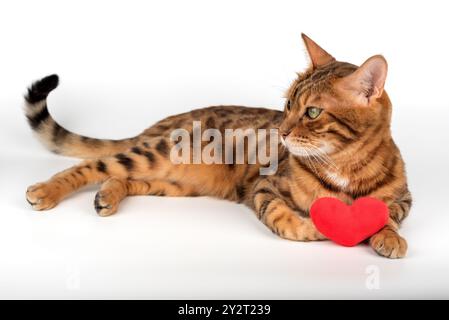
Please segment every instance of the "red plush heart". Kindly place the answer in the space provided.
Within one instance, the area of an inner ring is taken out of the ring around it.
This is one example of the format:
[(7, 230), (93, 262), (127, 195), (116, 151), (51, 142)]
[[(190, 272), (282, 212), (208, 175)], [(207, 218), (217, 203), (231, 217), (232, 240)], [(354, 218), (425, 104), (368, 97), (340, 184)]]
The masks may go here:
[(351, 247), (356, 245), (373, 235), (386, 225), (389, 217), (388, 208), (384, 202), (370, 197), (359, 198), (349, 206), (335, 198), (326, 197), (316, 200), (313, 204), (310, 210), (311, 218), (317, 229), (326, 237), (341, 245)]

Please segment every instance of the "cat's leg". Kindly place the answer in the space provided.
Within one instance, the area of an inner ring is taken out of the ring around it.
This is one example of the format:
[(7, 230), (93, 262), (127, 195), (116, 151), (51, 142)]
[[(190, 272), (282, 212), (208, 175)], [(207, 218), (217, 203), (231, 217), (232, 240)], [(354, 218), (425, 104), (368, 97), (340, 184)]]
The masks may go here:
[(398, 234), (399, 225), (408, 214), (411, 207), (412, 200), (408, 189), (401, 197), (391, 204), (389, 206), (389, 210), (390, 218), (386, 226), (381, 230), (370, 238), (370, 246), (380, 255), (392, 259), (405, 257), (407, 252), (408, 246), (406, 240)]
[(71, 193), (89, 184), (97, 183), (103, 181), (108, 178), (109, 175), (103, 170), (104, 162), (100, 160), (99, 161), (89, 160), (61, 172), (55, 175), (47, 181), (35, 184), (31, 186), (27, 189), (26, 196), (27, 201), (32, 205), (33, 209), (38, 210), (46, 210), (55, 207), (60, 201)]
[(28, 188), (27, 193), (27, 200), (32, 205), (35, 210), (45, 210), (50, 209), (57, 205), (59, 202), (70, 194), (87, 185), (99, 183), (103, 182), (110, 177), (115, 177), (125, 179), (157, 179), (166, 177), (171, 172), (176, 171), (169, 159), (169, 144), (166, 138), (161, 138), (154, 141), (154, 147), (134, 147), (128, 152), (118, 154), (114, 156), (106, 157), (99, 159), (87, 160), (78, 165), (61, 172), (55, 175), (46, 182), (36, 184)]
[(148, 181), (142, 180), (120, 179), (122, 178), (111, 177), (103, 183), (100, 190), (95, 197), (95, 209), (100, 216), (108, 216), (116, 212), (121, 201), (127, 196), (146, 195), (171, 196), (171, 197), (182, 196), (192, 196), (196, 195), (195, 191), (192, 186), (165, 180), (154, 180)]
[(305, 241), (322, 240), (326, 239), (316, 228), (309, 217), (302, 217), (298, 211), (288, 205), (277, 193), (277, 192), (269, 182), (263, 182), (257, 184), (253, 194), (253, 206), (259, 219), (273, 232), (283, 238), (298, 241)]
[[(145, 146), (145, 142), (141, 147), (134, 147), (128, 152), (118, 154), (114, 156), (97, 159), (87, 160), (78, 165), (61, 172), (57, 174), (45, 182), (36, 184), (28, 188), (27, 193), (27, 200), (32, 205), (35, 210), (45, 210), (50, 209), (57, 205), (60, 201), (72, 193), (85, 186), (92, 184), (101, 183), (112, 177), (125, 180), (129, 179), (136, 180), (159, 180), (178, 181), (185, 178), (191, 170), (184, 164), (174, 165), (170, 160), (170, 144), (167, 138), (153, 139), (152, 146)], [(153, 189), (157, 188), (158, 184), (154, 184)]]

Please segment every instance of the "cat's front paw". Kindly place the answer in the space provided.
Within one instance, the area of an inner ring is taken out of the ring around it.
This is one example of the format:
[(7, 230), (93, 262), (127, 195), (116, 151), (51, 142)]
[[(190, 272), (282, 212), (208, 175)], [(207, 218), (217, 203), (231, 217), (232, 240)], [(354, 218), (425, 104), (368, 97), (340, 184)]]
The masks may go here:
[(110, 190), (101, 190), (96, 194), (94, 202), (95, 209), (98, 215), (103, 216), (108, 216), (114, 214), (117, 210), (121, 199), (112, 191)]
[(391, 259), (404, 258), (406, 255), (408, 246), (406, 240), (400, 236), (397, 232), (389, 229), (384, 229), (371, 237), (370, 242), (371, 247), (380, 255)]
[(62, 196), (60, 195), (62, 194), (57, 186), (50, 183), (38, 183), (31, 186), (27, 189), (26, 194), (26, 198), (28, 202), (32, 206), (34, 210), (38, 210), (38, 211), (51, 209), (57, 205), (60, 201)]

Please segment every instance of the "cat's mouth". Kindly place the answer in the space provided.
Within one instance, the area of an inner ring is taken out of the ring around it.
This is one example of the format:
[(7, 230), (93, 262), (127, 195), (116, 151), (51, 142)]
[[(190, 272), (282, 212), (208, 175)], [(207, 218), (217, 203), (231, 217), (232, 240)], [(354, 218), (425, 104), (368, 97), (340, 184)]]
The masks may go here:
[(329, 153), (333, 151), (331, 145), (325, 142), (320, 142), (316, 143), (300, 141), (299, 139), (293, 137), (288, 137), (285, 139), (281, 137), (281, 142), (285, 145), (289, 152), (296, 156), (302, 157), (306, 157), (310, 158), (317, 157), (330, 154)]

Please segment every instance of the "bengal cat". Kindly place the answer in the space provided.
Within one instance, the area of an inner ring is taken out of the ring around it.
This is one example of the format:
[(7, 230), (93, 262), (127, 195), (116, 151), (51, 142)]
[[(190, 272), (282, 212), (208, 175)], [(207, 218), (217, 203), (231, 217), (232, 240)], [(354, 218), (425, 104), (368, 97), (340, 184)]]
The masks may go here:
[[(358, 197), (369, 196), (380, 199), (388, 205), (390, 218), (387, 226), (370, 238), (369, 243), (378, 254), (390, 258), (401, 258), (406, 255), (407, 243), (398, 233), (398, 226), (408, 214), (412, 200), (407, 185), (403, 159), (391, 136), (390, 125), (392, 106), (384, 87), (387, 73), (387, 61), (381, 56), (373, 56), (360, 66), (338, 61), (304, 34), (303, 39), (311, 61), (309, 68), (298, 76), (287, 92), (284, 111), (236, 106), (218, 106), (205, 108), (169, 117), (155, 124), (136, 137), (122, 140), (100, 140), (74, 134), (59, 125), (49, 114), (46, 101), (47, 94), (58, 86), (58, 77), (53, 75), (36, 82), (29, 88), (26, 97), (26, 115), (30, 125), (44, 144), (54, 153), (87, 159), (79, 164), (55, 175), (48, 180), (28, 188), (26, 198), (35, 210), (51, 209), (69, 194), (87, 185), (101, 183), (101, 187), (95, 197), (95, 209), (100, 216), (107, 216), (116, 212), (120, 202), (127, 196), (136, 195), (180, 196), (211, 196), (246, 204), (255, 211), (257, 217), (273, 232), (283, 238), (298, 241), (324, 240), (309, 218), (309, 207), (319, 197), (333, 196), (349, 204)], [(170, 139), (170, 132), (178, 127), (192, 132), (192, 121), (200, 121), (204, 128), (216, 128), (222, 132), (227, 128), (278, 128), (281, 139), (278, 150), (279, 165), (276, 174), (263, 176), (259, 174), (260, 164), (173, 164), (170, 160), (170, 151), (175, 142)]]

